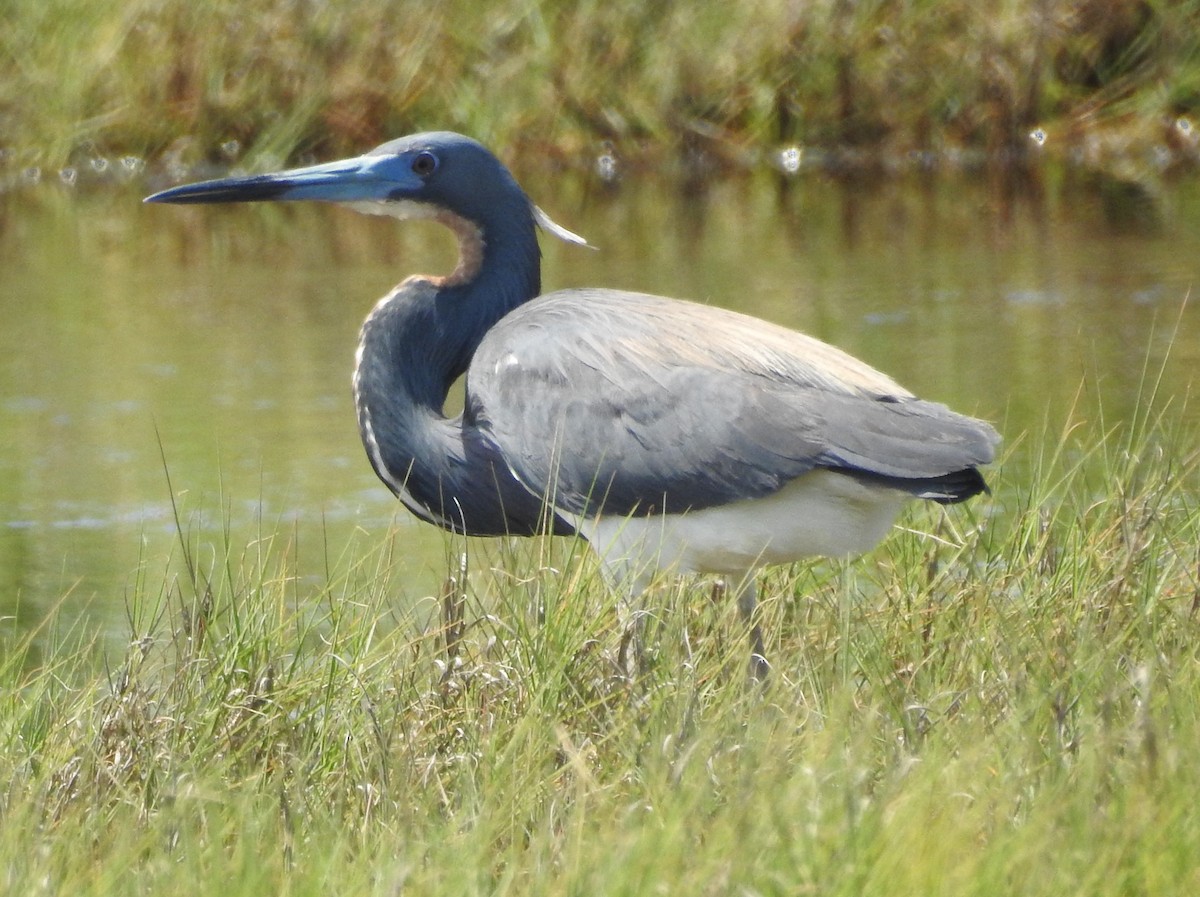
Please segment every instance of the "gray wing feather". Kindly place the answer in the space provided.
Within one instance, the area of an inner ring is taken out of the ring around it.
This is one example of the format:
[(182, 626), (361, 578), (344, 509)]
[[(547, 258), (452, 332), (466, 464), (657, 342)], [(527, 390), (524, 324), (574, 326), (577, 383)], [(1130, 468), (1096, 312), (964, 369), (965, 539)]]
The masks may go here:
[(467, 416), (492, 438), (516, 477), (531, 490), (573, 513), (676, 511), (702, 508), (769, 494), (801, 474), (820, 466), (900, 483), (936, 479), (992, 460), (997, 437), (991, 426), (914, 397), (889, 378), (841, 351), (802, 334), (729, 311), (676, 300), (604, 290), (570, 290), (546, 295), (512, 312), (491, 331), (475, 355), (468, 376)]

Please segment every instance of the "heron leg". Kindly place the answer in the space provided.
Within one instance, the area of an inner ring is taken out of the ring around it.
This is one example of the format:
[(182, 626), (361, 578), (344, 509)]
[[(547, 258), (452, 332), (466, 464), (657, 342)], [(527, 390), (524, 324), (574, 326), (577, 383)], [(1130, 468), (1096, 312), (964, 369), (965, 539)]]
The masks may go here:
[(646, 619), (648, 612), (644, 606), (645, 593), (649, 586), (649, 579), (632, 575), (626, 570), (623, 576), (614, 576), (611, 569), (606, 568), (606, 573), (610, 578), (610, 585), (616, 589), (619, 595), (619, 614), (622, 632), (617, 659), (617, 666), (622, 675), (632, 680), (642, 676), (648, 669), (646, 649)]
[(645, 610), (634, 606), (625, 617), (617, 658), (617, 667), (623, 677), (632, 680), (637, 679), (646, 672), (648, 668), (645, 644)]
[(739, 615), (743, 622), (748, 627), (751, 652), (749, 670), (750, 678), (759, 681), (765, 681), (770, 671), (770, 665), (766, 658), (761, 629), (754, 616), (757, 605), (757, 589), (754, 574), (747, 574), (740, 583), (737, 599)]

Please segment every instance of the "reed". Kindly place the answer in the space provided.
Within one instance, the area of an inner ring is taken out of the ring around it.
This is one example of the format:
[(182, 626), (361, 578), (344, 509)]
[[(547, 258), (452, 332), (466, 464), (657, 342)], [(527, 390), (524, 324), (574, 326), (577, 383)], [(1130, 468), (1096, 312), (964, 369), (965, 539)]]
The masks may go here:
[[(9, 0), (0, 16), (0, 132), (8, 165), (53, 167), (128, 155), (187, 169), (347, 155), (413, 130), (448, 127), (497, 145), (545, 149), (588, 161), (611, 146), (632, 161), (672, 154), (685, 160), (743, 164), (759, 149), (791, 144), (835, 153), (839, 165), (919, 157), (930, 165), (977, 158), (1010, 161), (1034, 151), (1108, 158), (1163, 153), (1162, 165), (1196, 163), (1195, 122), (1200, 123), (1200, 6), (1196, 0), (1014, 0), (984, 5), (958, 0), (880, 2), (753, 0), (744, 3), (648, 4), (635, 0), (509, 0), (488, 4), (378, 0), (354, 4), (311, 3), (304, 0), (213, 0), (200, 6), (180, 0)], [(1049, 138), (1039, 151), (1028, 135), (1039, 126)]]
[[(406, 579), (402, 553), (390, 538), (334, 557), (325, 581), (300, 583), (286, 532), (244, 544), (198, 545), (181, 510), (179, 557), (161, 583), (148, 576), (131, 599), (127, 647), (98, 663), (97, 648), (78, 632), (9, 639), (0, 672), (0, 879), (9, 893), (466, 893), (1061, 894), (1195, 893), (1200, 675), (1194, 634), (1200, 599), (1200, 462), (1195, 439), (1163, 412), (1115, 429), (1080, 419), (1019, 444), (1021, 475), (1011, 460), (998, 472), (994, 499), (950, 515), (921, 511), (866, 560), (776, 572), (761, 589), (775, 677), (762, 689), (745, 683), (745, 640), (730, 602), (709, 602), (703, 583), (666, 585), (652, 602), (648, 669), (629, 677), (620, 608), (578, 546), (569, 542), (473, 543), (439, 596), (407, 609), (392, 606)], [(451, 560), (465, 546), (447, 540)]]

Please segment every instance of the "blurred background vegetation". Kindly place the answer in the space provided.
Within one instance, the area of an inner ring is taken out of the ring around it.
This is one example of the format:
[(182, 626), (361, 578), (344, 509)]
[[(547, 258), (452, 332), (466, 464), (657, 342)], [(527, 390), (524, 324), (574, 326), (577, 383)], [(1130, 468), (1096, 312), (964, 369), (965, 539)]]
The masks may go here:
[(741, 0), (737, 2), (664, 3), (639, 0), (503, 0), (493, 3), (378, 0), (348, 4), (308, 0), (6, 0), (0, 10), (0, 153), (9, 172), (114, 159), (150, 160), (189, 170), (207, 165), (262, 164), (356, 153), (389, 138), (420, 129), (452, 128), (505, 148), (538, 148), (568, 160), (611, 152), (632, 163), (671, 159), (715, 165), (750, 165), (778, 147), (803, 147), (803, 161), (835, 166), (968, 165), (1019, 160), (1040, 152), (1101, 168), (1129, 158), (1164, 169), (1196, 166), (1200, 104), (1200, 2), (1196, 0), (905, 0)]

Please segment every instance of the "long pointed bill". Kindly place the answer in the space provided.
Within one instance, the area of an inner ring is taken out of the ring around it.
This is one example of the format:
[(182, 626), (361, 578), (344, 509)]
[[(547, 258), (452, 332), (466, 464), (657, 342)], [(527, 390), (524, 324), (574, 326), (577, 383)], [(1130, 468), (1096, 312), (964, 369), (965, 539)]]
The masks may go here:
[(391, 157), (370, 155), (270, 174), (223, 178), (179, 186), (156, 193), (146, 198), (145, 202), (184, 204), (309, 200), (343, 203), (381, 202), (402, 197), (421, 186), (419, 178), (410, 171), (400, 170), (394, 165), (388, 166)]

